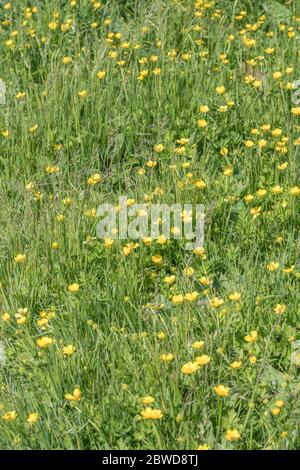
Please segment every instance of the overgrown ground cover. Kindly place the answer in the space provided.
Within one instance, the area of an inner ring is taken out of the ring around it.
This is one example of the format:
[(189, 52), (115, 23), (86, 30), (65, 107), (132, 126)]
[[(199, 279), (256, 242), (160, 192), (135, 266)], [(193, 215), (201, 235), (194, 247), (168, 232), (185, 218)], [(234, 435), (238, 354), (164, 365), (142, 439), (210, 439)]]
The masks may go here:
[[(299, 449), (300, 392), (299, 249), (299, 179), (300, 109), (291, 84), (300, 79), (300, 4), (296, 1), (189, 0), (37, 1), (0, 2), (0, 77), (6, 85), (5, 104), (0, 105), (0, 342), (0, 448), (9, 449)], [(203, 203), (206, 214), (204, 247), (186, 252), (184, 240), (99, 240), (96, 233), (98, 205), (107, 202), (117, 205), (119, 194), (141, 203)]]

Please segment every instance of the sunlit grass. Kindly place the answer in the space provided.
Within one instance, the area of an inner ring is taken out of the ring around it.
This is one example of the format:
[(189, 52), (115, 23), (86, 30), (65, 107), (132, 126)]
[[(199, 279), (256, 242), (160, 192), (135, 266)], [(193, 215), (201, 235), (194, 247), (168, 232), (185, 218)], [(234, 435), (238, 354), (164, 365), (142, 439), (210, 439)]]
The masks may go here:
[[(278, 2), (162, 0), (144, 1), (34, 1), (31, 6), (22, 0), (0, 5), (0, 77), (6, 85), (6, 105), (0, 105), (0, 341), (0, 448), (5, 449), (293, 449), (299, 447), (300, 404), (299, 399), (299, 278), (299, 183), (300, 105), (292, 101), (292, 82), (300, 80), (299, 57), (300, 12), (292, 2), (280, 9)], [(97, 208), (102, 202), (117, 205), (120, 194), (139, 202), (204, 204), (206, 216), (204, 248), (186, 252), (185, 241), (136, 241), (103, 241), (96, 238)]]

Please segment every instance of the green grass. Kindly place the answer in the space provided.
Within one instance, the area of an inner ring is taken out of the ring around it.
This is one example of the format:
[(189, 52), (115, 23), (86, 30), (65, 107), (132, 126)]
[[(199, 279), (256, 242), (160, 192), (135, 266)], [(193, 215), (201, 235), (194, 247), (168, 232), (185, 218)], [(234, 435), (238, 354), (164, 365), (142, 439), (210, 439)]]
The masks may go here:
[[(277, 2), (252, 1), (132, 0), (106, 1), (97, 9), (97, 2), (76, 1), (18, 1), (6, 9), (3, 1), (0, 8), (0, 77), (6, 84), (6, 105), (0, 105), (0, 338), (5, 349), (5, 359), (0, 362), (0, 448), (5, 449), (194, 449), (204, 445), (212, 449), (299, 449), (300, 402), (299, 397), (300, 334), (299, 199), (299, 116), (291, 99), (291, 82), (300, 79), (299, 2), (291, 1), (280, 10)], [(185, 240), (158, 244), (155, 240), (148, 246), (139, 240), (139, 246), (126, 257), (122, 250), (127, 242), (116, 240), (109, 249), (95, 236), (98, 219), (93, 212), (102, 202), (117, 204), (120, 194), (144, 203), (145, 196), (154, 202), (204, 204), (206, 214), (204, 256), (184, 250)], [(145, 395), (155, 399), (149, 406), (162, 412), (161, 419), (142, 419)], [(187, 375), (181, 367), (202, 355), (210, 356), (210, 362)], [(198, 291), (197, 301), (172, 302), (172, 297)], [(228, 396), (219, 397), (213, 388), (221, 384), (229, 388)], [(48, 348), (39, 348), (37, 341), (45, 336), (53, 339)], [(64, 399), (78, 387), (82, 393), (79, 400)], [(102, 178), (100, 184), (89, 185), (88, 178), (99, 173)], [(62, 349), (69, 344), (75, 347), (73, 355), (65, 356)], [(244, 340), (252, 330), (259, 334), (254, 342)], [(165, 276), (175, 275), (175, 284), (166, 284)], [(287, 306), (282, 314), (275, 313), (276, 304)], [(201, 351), (193, 349), (194, 342), (204, 341)], [(26, 422), (30, 413), (37, 413), (35, 423)], [(158, 265), (151, 260), (155, 253), (163, 257)], [(78, 292), (69, 292), (68, 285), (79, 284)], [(161, 153), (154, 152), (154, 145), (161, 143), (164, 147)], [(235, 430), (236, 439), (228, 440), (228, 430)], [(161, 355), (172, 353), (172, 361), (163, 361)], [(207, 120), (207, 127), (198, 127), (199, 118)], [(194, 183), (203, 180), (207, 186), (201, 190)], [(146, 165), (149, 159), (158, 162), (154, 169)], [(201, 104), (210, 107), (206, 114), (200, 112)], [(232, 293), (239, 293), (241, 299), (229, 300)], [(242, 363), (237, 370), (229, 366), (235, 361)], [(181, 138), (190, 139), (184, 146), (176, 142)], [(223, 95), (216, 92), (218, 86), (226, 87)], [(194, 268), (191, 276), (186, 275), (186, 267)], [(106, 73), (103, 79), (96, 77), (99, 70)], [(254, 143), (250, 149), (244, 145), (249, 139)], [(71, 57), (70, 63), (64, 64), (63, 57)], [(25, 11), (35, 5), (38, 12)], [(233, 170), (225, 177), (225, 168)], [(27, 314), (17, 313), (27, 307)]]

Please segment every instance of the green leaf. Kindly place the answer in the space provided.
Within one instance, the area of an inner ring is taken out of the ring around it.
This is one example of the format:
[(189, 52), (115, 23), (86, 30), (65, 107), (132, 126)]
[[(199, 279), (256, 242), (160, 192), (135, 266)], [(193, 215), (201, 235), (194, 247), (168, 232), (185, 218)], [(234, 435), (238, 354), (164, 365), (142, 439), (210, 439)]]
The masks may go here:
[(268, 366), (265, 370), (262, 377), (265, 382), (275, 387), (277, 387), (286, 381), (284, 374), (273, 367), (272, 366)]
[(272, 19), (278, 23), (287, 23), (291, 20), (292, 14), (289, 8), (288, 8), (277, 1), (273, 0), (266, 0), (264, 3), (263, 7), (265, 11), (268, 15), (272, 17)]

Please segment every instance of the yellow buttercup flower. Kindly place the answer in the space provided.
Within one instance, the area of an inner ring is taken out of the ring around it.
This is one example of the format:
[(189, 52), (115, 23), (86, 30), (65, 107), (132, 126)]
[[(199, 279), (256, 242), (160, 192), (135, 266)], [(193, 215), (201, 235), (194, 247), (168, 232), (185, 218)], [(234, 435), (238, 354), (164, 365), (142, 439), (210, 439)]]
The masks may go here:
[(231, 368), (234, 369), (240, 369), (242, 365), (242, 362), (240, 361), (233, 361), (230, 365)]
[(296, 196), (300, 194), (300, 187), (296, 186), (293, 187), (289, 189), (289, 193), (294, 196)]
[(38, 421), (39, 417), (39, 414), (37, 412), (33, 412), (28, 415), (27, 420), (26, 418), (27, 423), (32, 424), (33, 424)]
[(263, 139), (259, 139), (258, 142), (258, 147), (260, 148), (264, 148), (267, 144), (267, 140)]
[(281, 186), (277, 185), (278, 186), (273, 186), (275, 187), (271, 188), (271, 192), (274, 194), (281, 194), (283, 192), (283, 188)]
[(203, 355), (195, 357), (195, 363), (199, 366), (207, 365), (210, 361), (210, 356), (206, 355)]
[(16, 94), (16, 99), (18, 100), (22, 100), (26, 95), (27, 94), (23, 91), (24, 92), (20, 91)]
[(155, 168), (157, 166), (157, 162), (152, 160), (148, 160), (146, 163), (146, 166), (150, 168)]
[(5, 138), (9, 138), (10, 136), (10, 132), (8, 130), (4, 130), (1, 132), (3, 137)]
[(114, 240), (110, 238), (105, 238), (103, 241), (103, 245), (104, 247), (109, 249), (110, 248), (113, 246)]
[(230, 392), (230, 389), (227, 387), (221, 384), (214, 387), (213, 388), (214, 391), (218, 396), (223, 397), (228, 397)]
[(155, 409), (148, 407), (145, 408), (145, 409), (140, 412), (142, 413), (140, 413), (143, 419), (148, 419), (155, 420), (162, 419), (163, 415), (162, 411), (159, 409)]
[(157, 243), (160, 245), (163, 245), (167, 242), (167, 238), (163, 235), (159, 235), (157, 239)]
[(208, 186), (207, 185), (203, 180), (196, 180), (195, 179), (194, 184), (198, 189), (204, 189)]
[(282, 171), (286, 170), (288, 166), (288, 162), (284, 162), (284, 163), (277, 165), (277, 168), (281, 171)]
[(245, 147), (248, 148), (252, 148), (254, 146), (254, 142), (251, 140), (246, 140), (244, 143)]
[(14, 411), (10, 411), (6, 412), (3, 416), (2, 414), (2, 419), (5, 421), (11, 421), (15, 420), (17, 416), (17, 412), (13, 410)]
[(202, 444), (198, 446), (197, 449), (197, 450), (204, 451), (208, 450), (211, 448), (207, 445), (209, 444)]
[(282, 133), (282, 129), (278, 128), (276, 128), (272, 131), (272, 135), (275, 137), (279, 137)]
[(216, 93), (221, 95), (225, 93), (225, 87), (223, 86), (218, 86), (218, 88), (217, 86), (215, 90), (216, 92)]
[(184, 297), (185, 299), (186, 300), (192, 302), (196, 301), (199, 295), (199, 293), (195, 291), (194, 292), (188, 293), (186, 293)]
[(222, 299), (217, 297), (213, 297), (215, 298), (210, 299), (210, 305), (215, 308), (219, 308), (222, 304), (223, 306), (224, 300)]
[(170, 362), (174, 360), (174, 355), (171, 353), (167, 353), (169, 354), (163, 354), (160, 356), (160, 360), (163, 362)]
[(276, 306), (274, 308), (274, 312), (279, 315), (281, 315), (285, 312), (287, 307), (286, 306), (285, 304), (276, 304)]
[(292, 273), (294, 270), (295, 266), (294, 265), (290, 265), (292, 266), (286, 268), (282, 268), (282, 272), (285, 273)]
[(267, 193), (266, 189), (259, 189), (256, 191), (256, 195), (261, 198), (263, 198)]
[(276, 407), (272, 408), (271, 412), (273, 416), (277, 416), (281, 413), (281, 409), (279, 407)]
[(81, 393), (80, 388), (79, 389), (78, 387), (74, 389), (72, 394), (67, 394), (65, 395), (65, 399), (68, 401), (80, 401), (81, 397)]
[(184, 374), (192, 374), (198, 370), (200, 366), (200, 365), (195, 362), (189, 362), (181, 366), (181, 372)]
[(78, 96), (81, 98), (86, 98), (88, 95), (88, 91), (86, 90), (82, 90), (78, 92)]
[(203, 342), (205, 341), (197, 341), (195, 342), (194, 342), (192, 346), (193, 346), (193, 349), (198, 350), (202, 349), (203, 348), (205, 343)]
[(75, 346), (71, 345), (70, 345), (63, 347), (63, 351), (62, 349), (64, 355), (66, 356), (70, 356), (75, 353), (76, 349)]
[(223, 174), (223, 175), (229, 177), (233, 175), (233, 168), (231, 167), (226, 167), (225, 169), (224, 167)]
[(161, 153), (164, 149), (164, 145), (162, 144), (156, 144), (154, 147), (154, 151), (157, 153)]
[(291, 108), (291, 114), (296, 115), (294, 116), (299, 116), (300, 114), (300, 107), (295, 107)]
[(199, 279), (199, 281), (202, 285), (207, 286), (209, 286), (211, 283), (211, 279), (209, 277), (205, 276), (201, 276)]
[(15, 262), (18, 263), (23, 263), (25, 261), (26, 257), (26, 256), (27, 255), (23, 254), (20, 253), (16, 255), (14, 259)]
[(171, 285), (169, 284), (174, 284), (176, 281), (176, 276), (174, 275), (170, 275), (172, 276), (166, 276), (164, 277), (164, 281), (165, 283)]
[(245, 336), (244, 338), (246, 342), (252, 343), (257, 341), (258, 339), (258, 332), (254, 330), (253, 330), (249, 332), (251, 333), (250, 334)]
[(208, 122), (204, 119), (199, 119), (198, 121), (197, 119), (197, 124), (199, 128), (203, 128), (207, 126), (208, 124)]
[(104, 79), (106, 75), (106, 71), (102, 70), (98, 71), (96, 75), (97, 75), (97, 76), (100, 80)]
[(51, 345), (55, 342), (54, 341), (53, 338), (46, 336), (39, 338), (36, 342), (38, 347), (42, 349), (46, 349)]
[(52, 21), (48, 23), (48, 26), (50, 30), (54, 30), (57, 29), (58, 25), (59, 24), (55, 21)]
[(184, 296), (180, 294), (176, 294), (178, 295), (173, 295), (171, 299), (172, 303), (177, 304), (181, 304), (184, 300)]
[(154, 264), (158, 264), (157, 265), (162, 263), (163, 259), (161, 255), (157, 254), (158, 255), (153, 255), (151, 258), (151, 259)]
[(269, 263), (268, 262), (267, 269), (271, 272), (273, 272), (277, 270), (279, 266), (279, 263), (274, 261), (273, 261)]
[(65, 56), (62, 61), (64, 65), (67, 65), (71, 63), (72, 62), (72, 58), (69, 56)]
[(94, 186), (102, 181), (102, 177), (99, 173), (95, 173), (95, 174), (89, 177), (88, 180), (88, 185), (93, 186)]
[(250, 364), (256, 364), (257, 360), (256, 356), (252, 355), (249, 357), (249, 360)]
[(189, 141), (189, 139), (187, 138), (181, 138), (179, 139), (175, 142), (181, 145), (186, 145)]
[(34, 134), (37, 130), (39, 126), (37, 124), (32, 126), (29, 128), (29, 133)]
[(206, 105), (201, 105), (199, 109), (201, 113), (208, 113), (209, 111), (209, 107)]
[(28, 309), (26, 308), (20, 308), (19, 307), (18, 312), (15, 316), (16, 320), (18, 324), (24, 324), (26, 322), (28, 313)]
[(80, 285), (76, 283), (74, 283), (69, 285), (68, 286), (68, 291), (72, 293), (75, 293), (79, 291), (80, 287)]
[(166, 334), (162, 331), (158, 332), (157, 335), (158, 339), (163, 340), (166, 338)]
[(142, 404), (147, 405), (151, 404), (155, 402), (155, 399), (151, 396), (147, 395), (149, 396), (144, 396), (141, 400)]
[(46, 172), (49, 174), (57, 174), (59, 171), (59, 167), (55, 165), (48, 165), (46, 168)]
[(240, 439), (241, 436), (239, 431), (236, 429), (231, 429), (227, 430), (225, 435), (225, 439), (229, 441), (232, 441)]
[(229, 299), (232, 301), (236, 301), (234, 302), (240, 301), (241, 297), (241, 294), (237, 292), (233, 292), (235, 293), (229, 294)]
[(260, 215), (261, 213), (261, 206), (257, 206), (259, 207), (254, 207), (250, 209), (250, 212), (254, 219)]
[(229, 152), (228, 148), (226, 147), (222, 147), (220, 150), (220, 155), (223, 156), (227, 156)]

